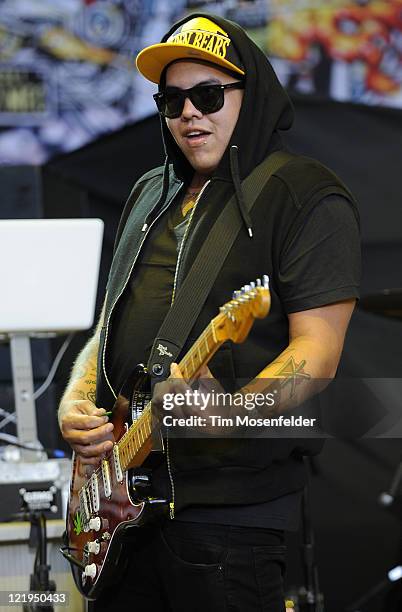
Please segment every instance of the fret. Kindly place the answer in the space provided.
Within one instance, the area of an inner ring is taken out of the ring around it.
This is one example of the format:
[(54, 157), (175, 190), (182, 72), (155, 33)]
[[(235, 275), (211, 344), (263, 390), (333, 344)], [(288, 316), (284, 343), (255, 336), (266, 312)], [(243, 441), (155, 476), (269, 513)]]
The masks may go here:
[(152, 432), (151, 423), (151, 419), (149, 418), (147, 418), (146, 422), (149, 432), (148, 430), (149, 436)]
[(214, 326), (214, 322), (213, 319), (210, 323), (212, 334), (213, 340), (216, 345), (218, 341), (217, 340)]
[(204, 340), (204, 341), (206, 348), (206, 355), (210, 354), (209, 353), (208, 337), (206, 333)]
[(203, 358), (201, 352), (201, 348), (200, 343), (197, 342), (197, 346), (198, 354), (200, 362), (200, 366), (202, 364), (203, 360)]

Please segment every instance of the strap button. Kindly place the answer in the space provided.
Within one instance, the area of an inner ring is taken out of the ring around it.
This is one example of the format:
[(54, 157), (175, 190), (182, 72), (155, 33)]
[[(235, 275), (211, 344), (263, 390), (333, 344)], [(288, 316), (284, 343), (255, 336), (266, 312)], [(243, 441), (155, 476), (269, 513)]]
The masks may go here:
[(163, 374), (164, 370), (163, 366), (161, 364), (157, 363), (152, 366), (152, 371), (156, 376), (160, 376)]

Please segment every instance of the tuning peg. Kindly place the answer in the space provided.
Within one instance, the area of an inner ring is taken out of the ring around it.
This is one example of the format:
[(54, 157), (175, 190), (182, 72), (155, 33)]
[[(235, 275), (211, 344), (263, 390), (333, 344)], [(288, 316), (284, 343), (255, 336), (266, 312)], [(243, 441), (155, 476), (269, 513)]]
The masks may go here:
[(263, 285), (265, 289), (268, 289), (269, 287), (269, 277), (268, 275), (264, 275), (263, 278)]
[(253, 290), (254, 289), (256, 285), (254, 281), (253, 280), (250, 284), (250, 286)]
[(256, 280), (257, 287), (261, 287), (261, 280), (262, 279), (258, 278)]

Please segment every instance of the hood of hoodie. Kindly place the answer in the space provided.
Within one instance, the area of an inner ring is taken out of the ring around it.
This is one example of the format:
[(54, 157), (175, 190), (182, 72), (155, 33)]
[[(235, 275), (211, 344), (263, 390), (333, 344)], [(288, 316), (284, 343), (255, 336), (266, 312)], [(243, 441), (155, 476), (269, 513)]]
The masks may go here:
[[(293, 109), (290, 99), (278, 79), (271, 65), (265, 55), (240, 26), (233, 22), (219, 16), (203, 13), (193, 13), (174, 24), (160, 42), (165, 42), (182, 24), (194, 17), (208, 17), (228, 33), (239, 55), (245, 70), (245, 86), (243, 100), (238, 120), (230, 140), (219, 165), (211, 176), (232, 181), (232, 177), (229, 151), (232, 145), (237, 145), (238, 169), (242, 181), (268, 154), (282, 147), (279, 131), (289, 129), (293, 121)], [(161, 117), (162, 134), (167, 158), (172, 163), (176, 176), (187, 183), (190, 179), (194, 171), (174, 140), (163, 117)]]

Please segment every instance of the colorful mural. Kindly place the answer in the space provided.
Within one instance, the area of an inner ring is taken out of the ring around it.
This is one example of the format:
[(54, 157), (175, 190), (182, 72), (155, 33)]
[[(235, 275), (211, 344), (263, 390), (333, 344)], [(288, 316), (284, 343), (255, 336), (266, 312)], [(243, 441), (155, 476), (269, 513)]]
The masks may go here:
[(226, 0), (219, 2), (191, 0), (33, 0), (0, 0), (0, 164), (42, 163), (53, 155), (73, 150), (98, 137), (154, 112), (152, 94), (155, 88), (135, 72), (134, 57), (142, 47), (158, 40), (174, 20), (191, 11), (199, 9), (222, 15), (241, 24), (269, 56), (282, 82), (290, 91), (361, 103), (402, 107), (402, 0), (361, 0), (353, 2), (330, 0), (324, 2), (301, 0)]

